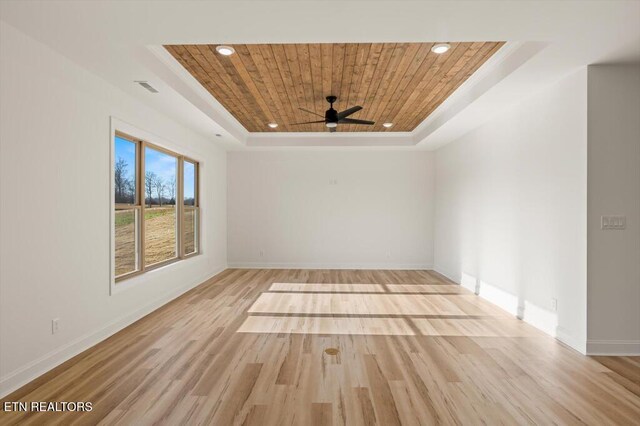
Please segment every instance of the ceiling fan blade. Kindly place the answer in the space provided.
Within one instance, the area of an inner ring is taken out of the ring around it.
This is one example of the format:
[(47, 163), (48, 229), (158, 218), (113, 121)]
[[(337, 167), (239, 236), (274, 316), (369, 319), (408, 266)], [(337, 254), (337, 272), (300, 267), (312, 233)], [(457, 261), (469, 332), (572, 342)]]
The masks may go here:
[(299, 108), (299, 109), (308, 113), (316, 115), (321, 117), (325, 117), (324, 116), (315, 112), (308, 110), (304, 108)]
[(342, 119), (361, 110), (364, 107), (360, 106), (355, 106), (353, 107), (348, 109), (340, 112), (338, 114), (338, 119)]
[(311, 121), (307, 122), (293, 123), (290, 125), (297, 125), (308, 124), (321, 123), (325, 123), (325, 120), (320, 120), (316, 121)]
[(371, 125), (375, 124), (375, 122), (366, 120), (344, 118), (339, 120), (339, 123), (346, 124), (360, 124)]
[(336, 127), (333, 127), (329, 128), (329, 130), (331, 133), (336, 132)]

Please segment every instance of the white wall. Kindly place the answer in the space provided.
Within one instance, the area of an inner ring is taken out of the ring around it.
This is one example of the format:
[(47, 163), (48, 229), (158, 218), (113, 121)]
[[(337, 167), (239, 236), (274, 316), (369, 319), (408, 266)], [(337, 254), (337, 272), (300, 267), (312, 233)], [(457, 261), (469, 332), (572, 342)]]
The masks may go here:
[[(216, 273), (226, 266), (226, 155), (210, 142), (139, 102), (2, 22), (0, 29), (0, 122), (1, 232), (0, 253), (0, 396), (121, 328), (173, 297)], [(168, 147), (202, 161), (202, 245), (204, 254), (148, 273), (136, 279), (138, 284), (113, 296), (109, 295), (110, 259), (110, 190), (109, 186), (110, 116), (114, 116), (173, 143)], [(51, 323), (52, 318), (60, 318), (60, 331), (52, 336)]]
[(432, 222), (433, 206), (433, 153), (417, 151), (337, 151), (244, 151), (228, 153), (228, 207), (229, 265), (243, 266), (337, 268), (427, 268), (432, 265), (433, 255)]
[[(640, 354), (640, 66), (620, 65), (598, 65), (588, 67), (588, 304), (588, 353), (623, 354)], [(601, 219), (603, 215), (626, 215), (626, 231), (601, 231)]]
[[(435, 269), (472, 289), (478, 288), (480, 294), (550, 334), (555, 335), (581, 352), (585, 352), (586, 330), (586, 244), (587, 118), (586, 69), (569, 76), (497, 117), (488, 123), (437, 151), (436, 158)], [(557, 313), (553, 307), (552, 299), (557, 299)]]

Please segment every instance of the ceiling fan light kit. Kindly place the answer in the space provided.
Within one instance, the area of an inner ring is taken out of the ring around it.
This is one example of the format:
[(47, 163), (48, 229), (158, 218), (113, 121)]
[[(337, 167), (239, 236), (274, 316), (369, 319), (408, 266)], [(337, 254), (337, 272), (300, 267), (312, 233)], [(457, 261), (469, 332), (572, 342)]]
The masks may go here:
[[(361, 110), (363, 106), (355, 106), (339, 112), (333, 108), (333, 103), (337, 101), (337, 96), (331, 95), (326, 97), (326, 101), (330, 103), (330, 108), (325, 113), (324, 120), (320, 120), (300, 123), (293, 123), (293, 125), (298, 125), (320, 123), (324, 123), (327, 128), (329, 128), (330, 132), (335, 132), (338, 124), (350, 124), (373, 125), (376, 123), (372, 121), (348, 118), (351, 115)], [(323, 116), (312, 111), (300, 108), (302, 111), (322, 117)]]

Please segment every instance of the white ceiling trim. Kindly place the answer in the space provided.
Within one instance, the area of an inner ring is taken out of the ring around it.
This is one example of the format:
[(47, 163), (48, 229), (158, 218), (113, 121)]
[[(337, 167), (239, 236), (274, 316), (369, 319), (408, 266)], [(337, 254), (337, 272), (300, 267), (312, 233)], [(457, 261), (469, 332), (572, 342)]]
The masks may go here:
[(280, 146), (284, 147), (299, 146), (303, 147), (316, 146), (352, 146), (356, 147), (369, 146), (414, 146), (413, 132), (356, 132), (332, 133), (328, 132), (302, 132), (250, 133), (247, 142), (247, 146), (252, 147), (260, 146), (264, 147), (268, 146), (271, 147)]

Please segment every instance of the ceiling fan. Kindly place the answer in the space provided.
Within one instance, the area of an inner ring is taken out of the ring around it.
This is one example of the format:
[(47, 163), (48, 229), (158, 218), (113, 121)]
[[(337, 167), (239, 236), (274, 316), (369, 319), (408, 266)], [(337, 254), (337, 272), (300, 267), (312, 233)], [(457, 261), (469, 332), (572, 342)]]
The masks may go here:
[[(325, 113), (324, 120), (313, 121), (298, 123), (293, 123), (293, 125), (297, 125), (319, 123), (325, 123), (326, 127), (329, 128), (330, 132), (335, 132), (338, 124), (355, 124), (372, 125), (376, 122), (365, 120), (347, 118), (351, 115), (361, 110), (363, 106), (355, 106), (346, 110), (339, 112), (333, 108), (333, 104), (337, 99), (335, 95), (326, 96), (326, 100), (330, 103), (330, 108)], [(300, 109), (309, 113), (322, 117), (323, 116), (312, 111), (301, 108)]]

